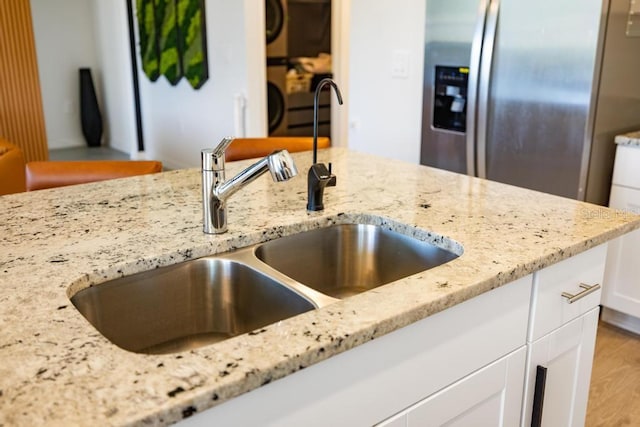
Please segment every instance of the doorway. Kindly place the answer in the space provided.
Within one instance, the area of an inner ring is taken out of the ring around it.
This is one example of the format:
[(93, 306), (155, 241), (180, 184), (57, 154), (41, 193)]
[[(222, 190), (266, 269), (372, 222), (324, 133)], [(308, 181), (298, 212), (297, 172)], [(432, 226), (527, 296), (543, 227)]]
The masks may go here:
[[(334, 29), (338, 21), (335, 12), (341, 10), (330, 0), (265, 0), (266, 60), (268, 133), (272, 136), (309, 136), (313, 134), (313, 114), (314, 92), (317, 85), (323, 78), (335, 78), (334, 65), (338, 59), (333, 51), (335, 46), (339, 45)], [(326, 91), (319, 97), (318, 122), (318, 136), (332, 136), (332, 103), (330, 92)]]

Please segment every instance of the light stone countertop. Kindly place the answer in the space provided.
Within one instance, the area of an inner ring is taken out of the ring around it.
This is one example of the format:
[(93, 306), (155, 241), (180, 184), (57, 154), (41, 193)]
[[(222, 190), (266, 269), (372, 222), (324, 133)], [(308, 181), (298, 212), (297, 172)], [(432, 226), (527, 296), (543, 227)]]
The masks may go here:
[[(229, 232), (215, 237), (202, 233), (200, 171), (194, 169), (0, 197), (0, 426), (25, 425), (103, 425), (170, 424), (194, 412), (198, 412), (459, 303), (639, 227), (639, 216), (452, 173), (335, 148), (319, 152), (319, 162), (332, 161), (339, 185), (325, 190), (325, 212), (306, 213), (306, 172), (312, 160), (309, 153), (294, 154), (300, 174), (289, 182), (275, 184), (266, 175), (231, 197), (228, 210)], [(401, 224), (449, 237), (464, 246), (463, 255), (449, 263), (267, 327), (261, 334), (247, 334), (191, 351), (165, 355), (138, 354), (119, 349), (95, 330), (72, 305), (68, 298), (83, 288), (114, 278), (335, 223), (359, 222)], [(228, 178), (248, 165), (250, 161), (227, 163)]]
[(615, 143), (619, 145), (640, 146), (640, 131), (631, 132), (626, 134), (620, 135), (615, 136)]

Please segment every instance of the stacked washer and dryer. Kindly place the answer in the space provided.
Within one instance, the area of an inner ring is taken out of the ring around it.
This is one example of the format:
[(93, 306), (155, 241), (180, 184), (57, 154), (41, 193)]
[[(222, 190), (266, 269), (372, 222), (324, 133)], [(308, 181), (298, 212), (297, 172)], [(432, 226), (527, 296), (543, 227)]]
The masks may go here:
[(269, 134), (275, 136), (287, 135), (287, 103), (286, 80), (288, 65), (288, 46), (287, 0), (266, 0), (266, 28), (267, 80), (268, 122)]

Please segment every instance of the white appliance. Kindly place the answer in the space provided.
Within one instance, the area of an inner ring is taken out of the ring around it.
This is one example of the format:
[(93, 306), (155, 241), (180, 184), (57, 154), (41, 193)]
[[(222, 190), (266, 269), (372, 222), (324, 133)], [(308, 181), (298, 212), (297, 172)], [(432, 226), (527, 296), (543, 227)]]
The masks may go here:
[[(640, 263), (637, 256), (640, 251), (640, 229), (609, 242), (609, 247), (603, 287), (602, 306), (603, 304), (602, 320), (631, 331), (640, 334)], [(610, 207), (634, 213), (640, 215), (640, 146), (624, 145), (618, 145), (611, 189)]]

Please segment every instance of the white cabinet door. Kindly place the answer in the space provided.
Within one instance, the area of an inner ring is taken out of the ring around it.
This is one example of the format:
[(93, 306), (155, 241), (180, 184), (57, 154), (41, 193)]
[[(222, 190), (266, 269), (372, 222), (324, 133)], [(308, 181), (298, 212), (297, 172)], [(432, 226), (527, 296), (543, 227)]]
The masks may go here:
[[(605, 309), (602, 319), (640, 334), (640, 264), (637, 259), (640, 248), (640, 229), (610, 241), (605, 274), (602, 302), (603, 306), (614, 310), (622, 315), (610, 314)], [(640, 214), (640, 190), (613, 185), (611, 192), (610, 206), (616, 208)]]
[(525, 365), (526, 347), (522, 347), (514, 352), (473, 373), (416, 404), (379, 425), (384, 427), (453, 426), (513, 426), (519, 424)]
[[(522, 426), (542, 425), (551, 427), (560, 426), (583, 426), (585, 422), (586, 410), (597, 328), (599, 307), (596, 307), (582, 316), (528, 345), (527, 370), (525, 385), (525, 398), (523, 408)], [(542, 377), (538, 378), (538, 384), (545, 383), (541, 390), (540, 399), (536, 399), (536, 381), (538, 366), (546, 370), (546, 382)], [(541, 423), (531, 422), (534, 412), (541, 415), (537, 418)], [(534, 405), (534, 400), (540, 400), (542, 405)]]
[(604, 282), (604, 288), (602, 301), (602, 305), (632, 316), (640, 317), (640, 264), (638, 261), (638, 252), (640, 249), (640, 230), (636, 230), (615, 240), (610, 243)]

